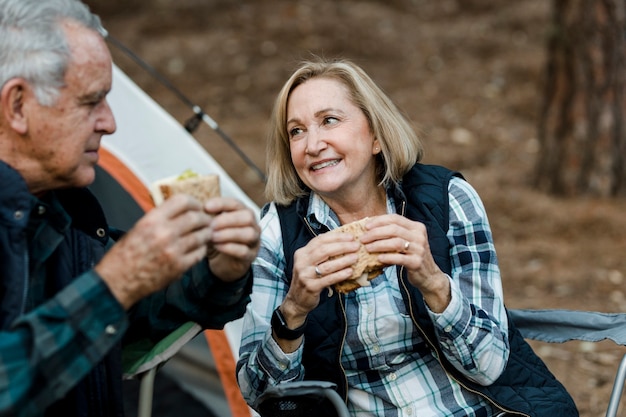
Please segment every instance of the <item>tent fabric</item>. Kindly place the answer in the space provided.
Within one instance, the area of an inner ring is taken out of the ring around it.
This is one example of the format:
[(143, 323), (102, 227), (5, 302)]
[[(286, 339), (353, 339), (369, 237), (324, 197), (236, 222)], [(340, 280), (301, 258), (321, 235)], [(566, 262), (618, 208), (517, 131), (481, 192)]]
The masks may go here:
[[(117, 132), (103, 138), (97, 170), (102, 174), (90, 188), (100, 199), (106, 214), (114, 213), (118, 220), (123, 220), (125, 228), (132, 226), (139, 216), (154, 207), (149, 191), (150, 184), (159, 179), (178, 174), (188, 169), (201, 173), (219, 174), (222, 195), (237, 198), (250, 207), (258, 217), (259, 208), (240, 188), (224, 170), (175, 119), (155, 102), (114, 65), (113, 70), (113, 88), (107, 98), (117, 122)], [(213, 355), (217, 355), (216, 365), (232, 417), (248, 417), (252, 415), (240, 392), (234, 376), (235, 353), (239, 350), (241, 319), (226, 324), (225, 329), (207, 332), (206, 339), (211, 345), (206, 347)], [(125, 378), (136, 376), (173, 358), (180, 348), (201, 331), (196, 323), (188, 323), (154, 346), (141, 342), (124, 353)], [(153, 348), (146, 354), (139, 354), (137, 350)]]
[(619, 345), (626, 345), (626, 314), (620, 313), (603, 313), (599, 312), (556, 309), (529, 310), (525, 309), (509, 310), (510, 317), (525, 338), (553, 343), (562, 343), (574, 340), (596, 342), (608, 339)]
[(231, 408), (231, 412), (233, 416), (246, 416), (250, 415), (250, 410), (247, 404), (243, 398), (237, 382), (235, 373), (236, 365), (235, 359), (230, 349), (230, 346), (223, 331), (205, 330), (204, 334), (211, 349), (224, 391), (226, 397)]
[(125, 190), (130, 194), (137, 205), (145, 212), (149, 211), (154, 205), (147, 188), (132, 172), (121, 160), (116, 157), (104, 146), (99, 153), (99, 166), (103, 169)]
[[(112, 90), (107, 97), (117, 123), (116, 132), (103, 138), (101, 148), (117, 158), (122, 168), (131, 173), (143, 187), (140, 196), (140, 204), (146, 201), (151, 205), (148, 190), (151, 183), (162, 178), (179, 174), (188, 169), (204, 174), (210, 173), (219, 175), (221, 192), (224, 196), (235, 197), (259, 214), (259, 207), (243, 191), (216, 160), (168, 113), (135, 84), (118, 67), (114, 65)], [(124, 174), (119, 176), (121, 182), (130, 181)]]

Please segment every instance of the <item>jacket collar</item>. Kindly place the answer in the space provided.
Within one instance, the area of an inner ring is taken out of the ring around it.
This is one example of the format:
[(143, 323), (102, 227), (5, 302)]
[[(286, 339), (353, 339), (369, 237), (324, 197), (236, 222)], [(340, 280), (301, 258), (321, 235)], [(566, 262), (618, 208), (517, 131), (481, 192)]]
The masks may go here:
[[(56, 197), (67, 214), (71, 217), (73, 226), (105, 244), (109, 237), (108, 225), (102, 208), (94, 195), (86, 188), (74, 188), (54, 191)], [(32, 209), (39, 201), (29, 191), (25, 180), (16, 170), (4, 162), (0, 160), (0, 223), (11, 224), (17, 224), (22, 227), (26, 227)]]
[(26, 183), (22, 176), (14, 169), (4, 162), (0, 160), (0, 223), (20, 226), (25, 227), (28, 221), (32, 207), (34, 207), (36, 200), (29, 191)]

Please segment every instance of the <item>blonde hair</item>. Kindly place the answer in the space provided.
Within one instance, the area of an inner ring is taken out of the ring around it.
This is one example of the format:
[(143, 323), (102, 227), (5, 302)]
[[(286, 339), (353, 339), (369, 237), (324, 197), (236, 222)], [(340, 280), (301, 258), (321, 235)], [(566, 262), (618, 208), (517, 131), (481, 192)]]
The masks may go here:
[(320, 59), (304, 61), (300, 66), (289, 78), (280, 91), (275, 101), (267, 136), (267, 158), (268, 176), (265, 191), (265, 195), (269, 200), (281, 205), (287, 205), (297, 198), (306, 195), (309, 191), (299, 178), (291, 160), (289, 139), (286, 125), (287, 117), (287, 102), (292, 91), (298, 86), (313, 78), (322, 77), (339, 81), (346, 86), (353, 103), (362, 110), (374, 135), (378, 140), (382, 150), (377, 159), (377, 168), (380, 184), (385, 185), (398, 182), (423, 155), (423, 146), (413, 128), (390, 99), (359, 66), (348, 60), (334, 60), (330, 61)]

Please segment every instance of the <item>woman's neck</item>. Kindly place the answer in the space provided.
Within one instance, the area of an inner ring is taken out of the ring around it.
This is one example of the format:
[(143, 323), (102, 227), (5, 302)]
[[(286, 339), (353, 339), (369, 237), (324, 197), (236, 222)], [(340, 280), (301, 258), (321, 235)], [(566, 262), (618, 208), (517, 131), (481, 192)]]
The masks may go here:
[(357, 199), (343, 200), (335, 200), (331, 201), (325, 200), (328, 205), (337, 215), (342, 225), (368, 217), (379, 215), (387, 214), (387, 209), (386, 192), (384, 187), (379, 186), (372, 192), (361, 196)]

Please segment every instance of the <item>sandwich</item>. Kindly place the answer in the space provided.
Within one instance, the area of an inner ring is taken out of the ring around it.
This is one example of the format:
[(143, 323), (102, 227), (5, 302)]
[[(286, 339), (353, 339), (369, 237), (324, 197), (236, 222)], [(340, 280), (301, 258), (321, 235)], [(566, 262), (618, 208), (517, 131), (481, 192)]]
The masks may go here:
[(220, 187), (219, 176), (215, 174), (200, 175), (191, 170), (187, 170), (179, 175), (168, 177), (158, 180), (151, 184), (150, 189), (150, 193), (155, 205), (158, 205), (175, 194), (187, 194), (192, 196), (202, 202), (214, 197), (219, 197), (221, 194)]
[[(345, 294), (355, 290), (363, 286), (370, 286), (370, 281), (382, 273), (383, 269), (386, 265), (378, 261), (378, 253), (369, 253), (362, 243), (357, 253), (359, 258), (356, 263), (352, 266), (353, 270), (352, 276), (348, 279), (334, 285), (334, 289), (340, 293)], [(352, 234), (358, 240), (361, 235), (365, 232), (365, 226), (367, 217), (360, 220), (343, 225), (328, 232), (329, 233), (346, 232)]]

